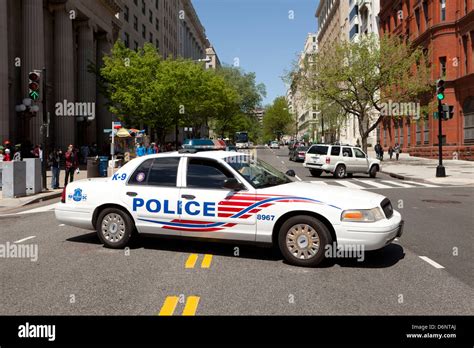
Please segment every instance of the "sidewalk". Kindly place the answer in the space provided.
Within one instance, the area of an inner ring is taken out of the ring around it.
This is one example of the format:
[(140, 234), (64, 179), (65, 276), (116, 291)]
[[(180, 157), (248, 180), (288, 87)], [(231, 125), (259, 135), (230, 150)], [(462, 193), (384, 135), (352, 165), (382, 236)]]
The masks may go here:
[[(61, 196), (62, 190), (64, 183), (65, 175), (65, 171), (62, 169), (60, 173), (60, 189), (52, 190), (51, 187), (51, 171), (47, 171), (47, 192), (46, 190), (40, 193), (33, 195), (28, 195), (23, 197), (15, 198), (3, 198), (3, 192), (4, 191), (0, 190), (0, 213), (5, 212), (12, 209), (46, 200), (57, 198)], [(74, 175), (74, 181), (85, 179), (87, 178), (87, 170), (80, 170), (79, 175)]]
[(436, 170), (438, 163), (438, 159), (428, 159), (417, 157), (412, 157), (408, 154), (401, 153), (399, 161), (395, 161), (395, 155), (391, 161), (388, 155), (384, 153), (384, 160), (382, 163), (382, 172), (394, 177), (405, 180), (420, 181), (437, 184), (466, 185), (474, 185), (474, 162), (458, 160), (442, 160), (446, 171), (446, 178), (436, 178)]

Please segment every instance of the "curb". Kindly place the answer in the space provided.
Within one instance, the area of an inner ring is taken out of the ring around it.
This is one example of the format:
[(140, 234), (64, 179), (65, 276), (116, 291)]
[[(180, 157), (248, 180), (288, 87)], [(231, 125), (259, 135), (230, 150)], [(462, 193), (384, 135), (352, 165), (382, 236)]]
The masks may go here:
[(62, 192), (55, 192), (51, 194), (41, 197), (35, 198), (30, 201), (26, 202), (19, 206), (25, 206), (49, 200), (61, 197)]
[(389, 172), (385, 171), (382, 170), (381, 173), (389, 175), (391, 177), (401, 180), (408, 180), (416, 182), (427, 183), (431, 183), (423, 179), (411, 177), (409, 177), (399, 174)]

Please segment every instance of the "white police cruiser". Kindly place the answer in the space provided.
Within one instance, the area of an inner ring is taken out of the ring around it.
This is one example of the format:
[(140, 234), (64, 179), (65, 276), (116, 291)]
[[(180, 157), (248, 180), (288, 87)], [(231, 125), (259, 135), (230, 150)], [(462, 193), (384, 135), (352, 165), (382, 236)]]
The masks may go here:
[(358, 246), (368, 250), (380, 249), (402, 234), (403, 222), (399, 213), (392, 209), (389, 199), (371, 192), (292, 181), (290, 177), (295, 175), (292, 171), (283, 174), (266, 163), (250, 155), (232, 151), (204, 151), (184, 150), (180, 152), (151, 155), (132, 160), (111, 177), (81, 180), (70, 183), (63, 192), (62, 202), (55, 210), (56, 219), (61, 223), (90, 230), (96, 230), (101, 241), (109, 248), (124, 248), (136, 233), (149, 233), (162, 235), (242, 241), (272, 244), (279, 247), (285, 259), (292, 264), (302, 266), (315, 266), (325, 258), (325, 248), (336, 243), (338, 247)]

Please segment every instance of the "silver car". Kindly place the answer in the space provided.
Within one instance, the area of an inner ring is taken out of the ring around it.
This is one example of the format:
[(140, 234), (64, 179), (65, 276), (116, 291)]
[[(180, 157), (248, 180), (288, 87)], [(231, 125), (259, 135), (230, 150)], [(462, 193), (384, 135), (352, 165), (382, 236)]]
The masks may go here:
[(355, 173), (362, 173), (369, 174), (370, 178), (375, 178), (377, 174), (381, 169), (381, 165), (380, 160), (368, 157), (360, 148), (348, 145), (339, 145), (315, 144), (310, 147), (305, 156), (304, 167), (308, 168), (312, 176), (319, 177), (323, 172), (332, 174), (337, 178), (344, 178), (346, 175), (350, 177)]

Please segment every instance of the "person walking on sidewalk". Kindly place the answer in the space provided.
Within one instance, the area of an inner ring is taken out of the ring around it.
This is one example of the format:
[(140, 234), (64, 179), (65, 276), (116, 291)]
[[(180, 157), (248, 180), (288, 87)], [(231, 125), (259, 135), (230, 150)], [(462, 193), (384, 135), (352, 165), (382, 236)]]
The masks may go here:
[(391, 145), (388, 150), (388, 153), (390, 157), (390, 160), (392, 160), (393, 155), (394, 151)]
[(380, 159), (381, 157), (382, 148), (380, 144), (380, 141), (378, 141), (374, 148), (374, 150), (376, 154), (377, 159)]
[(400, 146), (398, 143), (396, 143), (394, 149), (394, 150), (396, 157), (397, 162), (399, 159), (399, 155), (401, 151)]
[(61, 149), (57, 148), (55, 148), (49, 155), (49, 159), (48, 163), (51, 169), (52, 175), (51, 184), (51, 188), (54, 189), (58, 189), (59, 187), (59, 182), (60, 168), (62, 153)]
[(77, 150), (75, 149), (73, 145), (69, 145), (68, 148), (67, 152), (65, 154), (65, 182), (64, 187), (66, 187), (70, 177), (70, 182), (73, 182), (75, 170), (79, 167), (78, 156)]

